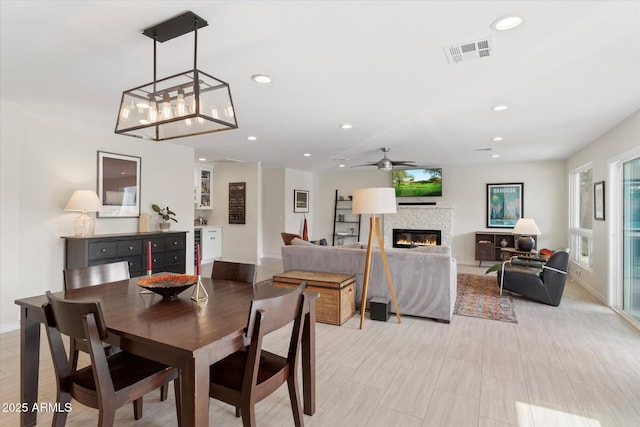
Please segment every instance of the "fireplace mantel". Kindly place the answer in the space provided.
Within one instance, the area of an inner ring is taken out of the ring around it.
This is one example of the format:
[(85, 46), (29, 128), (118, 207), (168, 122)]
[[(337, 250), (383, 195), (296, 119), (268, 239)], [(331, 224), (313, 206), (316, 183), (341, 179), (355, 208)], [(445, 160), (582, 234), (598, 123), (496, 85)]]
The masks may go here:
[(425, 229), (442, 230), (441, 242), (442, 246), (451, 247), (452, 242), (453, 222), (453, 206), (423, 206), (417, 205), (413, 206), (397, 206), (397, 214), (384, 214), (384, 227), (383, 238), (385, 248), (392, 248), (392, 231), (394, 228), (415, 229)]

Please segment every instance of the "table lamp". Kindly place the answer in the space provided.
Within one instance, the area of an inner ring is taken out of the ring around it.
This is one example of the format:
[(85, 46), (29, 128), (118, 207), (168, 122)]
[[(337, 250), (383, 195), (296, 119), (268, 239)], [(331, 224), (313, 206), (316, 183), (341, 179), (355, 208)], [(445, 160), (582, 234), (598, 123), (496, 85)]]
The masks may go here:
[(517, 242), (517, 248), (522, 251), (531, 251), (535, 245), (535, 241), (532, 235), (540, 235), (541, 233), (535, 222), (532, 218), (520, 218), (517, 222), (512, 232), (514, 234), (519, 235)]
[(367, 295), (370, 278), (373, 247), (373, 239), (375, 234), (377, 240), (385, 270), (398, 322), (401, 322), (397, 301), (380, 231), (379, 218), (375, 215), (390, 213), (396, 213), (396, 206), (395, 189), (388, 187), (382, 188), (366, 188), (354, 190), (353, 195), (352, 214), (371, 214), (369, 235), (367, 248), (361, 304), (361, 309), (360, 330), (363, 326)]
[(83, 213), (74, 220), (74, 235), (80, 237), (88, 237), (93, 236), (95, 227), (95, 219), (87, 214), (89, 211), (96, 212), (101, 210), (101, 203), (95, 191), (91, 190), (76, 190), (68, 202), (64, 209), (66, 211), (78, 211)]

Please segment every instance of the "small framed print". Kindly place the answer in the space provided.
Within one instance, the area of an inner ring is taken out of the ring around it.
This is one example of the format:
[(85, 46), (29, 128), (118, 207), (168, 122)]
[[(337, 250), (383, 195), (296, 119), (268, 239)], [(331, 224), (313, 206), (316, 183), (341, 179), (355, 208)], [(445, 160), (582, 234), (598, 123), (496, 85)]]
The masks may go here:
[(130, 217), (140, 217), (140, 211), (141, 158), (138, 157), (98, 151), (98, 194), (102, 204), (102, 211), (97, 213), (99, 217), (115, 218)]
[(604, 181), (594, 183), (594, 220), (605, 220), (605, 185)]
[(301, 190), (294, 190), (294, 213), (309, 213), (309, 191)]
[(504, 184), (487, 184), (487, 199), (486, 203), (487, 213), (487, 228), (513, 228), (517, 222), (523, 215), (523, 199), (524, 183), (506, 183)]

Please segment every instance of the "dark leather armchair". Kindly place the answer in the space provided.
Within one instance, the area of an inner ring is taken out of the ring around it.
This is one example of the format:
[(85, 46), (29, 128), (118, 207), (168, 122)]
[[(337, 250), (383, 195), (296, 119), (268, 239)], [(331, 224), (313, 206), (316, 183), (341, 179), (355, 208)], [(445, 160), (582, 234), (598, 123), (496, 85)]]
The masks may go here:
[(565, 285), (569, 261), (569, 249), (556, 250), (546, 262), (529, 262), (514, 257), (503, 263), (502, 270), (497, 273), (501, 291), (505, 289), (535, 301), (554, 306), (558, 306), (561, 300)]

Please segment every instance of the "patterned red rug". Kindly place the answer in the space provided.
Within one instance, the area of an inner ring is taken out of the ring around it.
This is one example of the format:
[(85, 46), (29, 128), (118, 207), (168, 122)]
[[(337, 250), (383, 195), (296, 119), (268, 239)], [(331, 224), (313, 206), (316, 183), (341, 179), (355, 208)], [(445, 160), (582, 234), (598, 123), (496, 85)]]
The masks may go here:
[(459, 315), (515, 323), (517, 323), (517, 319), (512, 298), (508, 292), (503, 292), (502, 296), (499, 295), (499, 287), (496, 280), (495, 274), (483, 275), (458, 274), (457, 279), (457, 297), (454, 309), (454, 314)]

